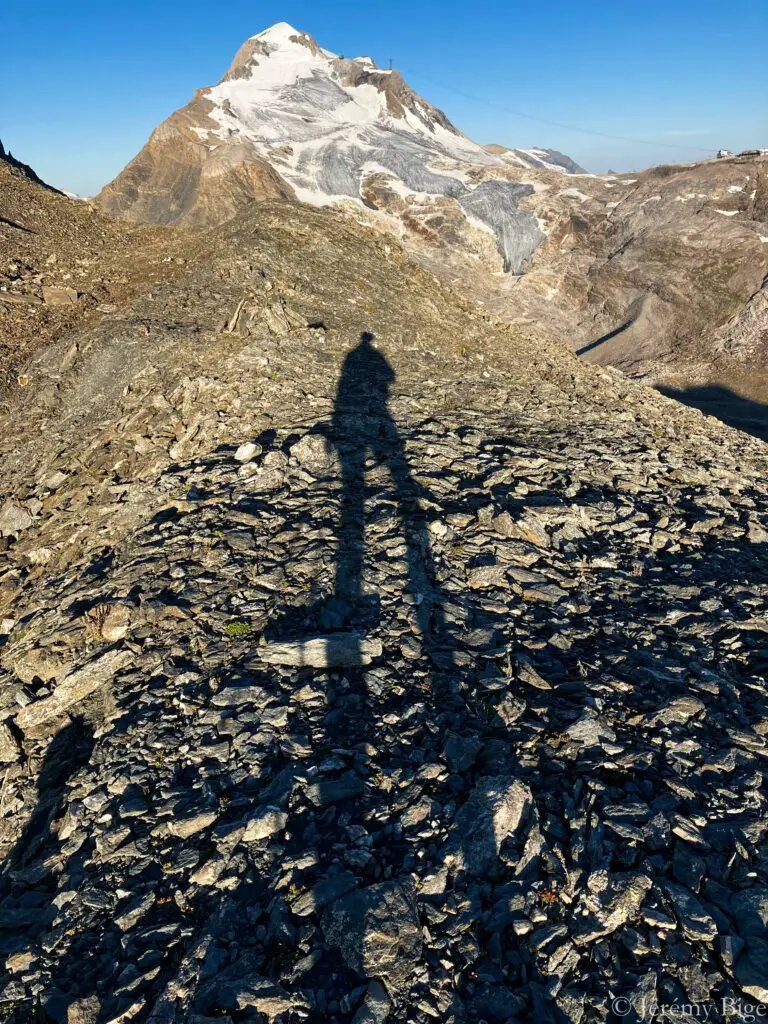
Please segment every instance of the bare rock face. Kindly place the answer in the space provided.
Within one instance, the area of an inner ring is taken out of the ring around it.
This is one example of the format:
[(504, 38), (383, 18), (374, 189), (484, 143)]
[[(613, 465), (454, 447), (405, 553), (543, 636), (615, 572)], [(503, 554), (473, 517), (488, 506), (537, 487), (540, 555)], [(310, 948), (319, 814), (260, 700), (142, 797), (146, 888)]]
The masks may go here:
[(202, 89), (186, 107), (176, 112), (154, 131), (147, 144), (136, 157), (99, 195), (99, 203), (106, 212), (138, 223), (171, 224), (205, 227), (225, 221), (251, 202), (293, 198), (293, 190), (247, 142), (234, 141), (211, 150), (204, 142), (197, 130), (202, 126), (216, 127), (208, 117), (212, 104)]
[(339, 948), (347, 964), (365, 977), (384, 979), (395, 992), (403, 990), (421, 955), (422, 940), (417, 911), (411, 896), (398, 882), (383, 882), (352, 892), (333, 903), (324, 915), (323, 930), (327, 942)]

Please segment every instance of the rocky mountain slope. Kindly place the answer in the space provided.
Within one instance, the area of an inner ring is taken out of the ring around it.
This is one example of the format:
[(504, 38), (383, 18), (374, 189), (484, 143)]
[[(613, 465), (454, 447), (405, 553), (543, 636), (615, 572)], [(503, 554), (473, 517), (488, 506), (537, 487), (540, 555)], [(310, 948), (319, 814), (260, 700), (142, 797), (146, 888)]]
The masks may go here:
[(172, 233), (148, 227), (127, 225), (105, 216), (91, 204), (75, 201), (44, 185), (30, 169), (0, 155), (0, 396), (9, 389), (27, 385), (20, 366), (37, 350), (83, 321), (89, 322), (122, 307), (129, 297), (147, 289), (155, 281), (171, 279), (179, 269), (169, 254)]
[(764, 444), (490, 315), (411, 261), (403, 248), (343, 212), (274, 201), (205, 234), (168, 233), (166, 254), (178, 271), (39, 349), (22, 369), (29, 385), (10, 394), (0, 426), (0, 756), (2, 764), (0, 912), (1, 1002), (10, 1018), (73, 1021), (477, 1022), (646, 1020), (655, 1003), (707, 1005), (709, 1021), (724, 1021), (732, 1003), (768, 1001), (768, 859), (765, 773), (768, 490)]
[(0, 139), (0, 165), (7, 167), (14, 176), (26, 179), (44, 187), (51, 191), (58, 192), (58, 191), (45, 183), (37, 174), (32, 167), (16, 158), (11, 152), (6, 150)]
[(654, 168), (638, 175), (579, 180), (578, 188), (561, 188), (557, 201), (570, 200), (568, 213), (551, 208), (550, 228), (525, 277), (500, 288), (485, 289), (489, 306), (515, 323), (531, 327), (540, 323), (552, 335), (575, 347), (588, 360), (619, 366), (627, 372), (660, 383), (705, 383), (720, 379), (765, 395), (768, 378), (768, 322), (765, 317), (768, 270), (768, 158), (758, 157)]

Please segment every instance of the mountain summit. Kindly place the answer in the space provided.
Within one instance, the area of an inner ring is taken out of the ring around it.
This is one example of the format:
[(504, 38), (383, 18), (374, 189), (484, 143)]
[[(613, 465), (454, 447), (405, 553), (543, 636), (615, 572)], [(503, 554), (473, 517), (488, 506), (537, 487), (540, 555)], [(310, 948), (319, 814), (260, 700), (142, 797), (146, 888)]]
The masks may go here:
[[(207, 94), (217, 108), (213, 116), (225, 130), (247, 135), (270, 146), (284, 142), (306, 141), (324, 134), (332, 136), (352, 125), (378, 124), (437, 136), (442, 128), (450, 137), (439, 141), (447, 148), (453, 147), (460, 158), (477, 157), (478, 146), (463, 137), (441, 112), (417, 96), (405, 83), (399, 72), (377, 68), (370, 56), (348, 60), (320, 47), (312, 37), (284, 23), (279, 24), (247, 40), (240, 49), (222, 82)], [(257, 102), (265, 104), (263, 109), (256, 107)], [(463, 139), (468, 146), (456, 145)]]
[(135, 220), (205, 226), (226, 220), (252, 200), (296, 198), (316, 206), (350, 203), (379, 215), (386, 225), (431, 236), (446, 223), (467, 249), (489, 247), (489, 234), (506, 270), (520, 271), (543, 236), (536, 216), (518, 205), (534, 188), (510, 179), (510, 165), (565, 170), (562, 157), (544, 150), (491, 152), (462, 134), (441, 111), (413, 92), (397, 70), (378, 68), (370, 57), (345, 58), (322, 48), (312, 37), (283, 22), (245, 41), (219, 84), (200, 90), (192, 101), (156, 128), (143, 150), (101, 194), (100, 201), (109, 212)]

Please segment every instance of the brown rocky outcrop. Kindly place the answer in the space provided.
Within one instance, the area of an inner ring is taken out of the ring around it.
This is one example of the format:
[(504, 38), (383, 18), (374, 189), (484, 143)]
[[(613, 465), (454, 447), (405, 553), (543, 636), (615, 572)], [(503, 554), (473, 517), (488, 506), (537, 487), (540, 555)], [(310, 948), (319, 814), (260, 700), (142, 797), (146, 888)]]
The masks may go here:
[(211, 104), (205, 97), (206, 90), (201, 90), (188, 105), (173, 114), (154, 131), (146, 145), (113, 182), (104, 187), (98, 198), (99, 204), (108, 213), (134, 222), (205, 227), (225, 221), (251, 202), (293, 198), (293, 190), (266, 161), (261, 159), (247, 142), (234, 140), (212, 146), (204, 141), (197, 129), (219, 127), (207, 117)]

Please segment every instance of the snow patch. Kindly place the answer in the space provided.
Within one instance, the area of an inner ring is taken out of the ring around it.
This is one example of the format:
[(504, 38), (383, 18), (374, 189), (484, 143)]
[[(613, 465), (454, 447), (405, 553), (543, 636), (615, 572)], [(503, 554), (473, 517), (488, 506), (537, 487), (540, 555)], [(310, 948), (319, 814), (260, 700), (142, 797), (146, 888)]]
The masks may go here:
[(568, 173), (564, 166), (551, 162), (550, 155), (544, 150), (535, 147), (528, 149), (519, 149), (518, 151), (530, 157), (538, 164), (549, 170), (555, 171), (564, 174)]

